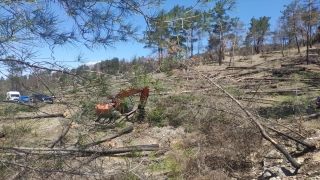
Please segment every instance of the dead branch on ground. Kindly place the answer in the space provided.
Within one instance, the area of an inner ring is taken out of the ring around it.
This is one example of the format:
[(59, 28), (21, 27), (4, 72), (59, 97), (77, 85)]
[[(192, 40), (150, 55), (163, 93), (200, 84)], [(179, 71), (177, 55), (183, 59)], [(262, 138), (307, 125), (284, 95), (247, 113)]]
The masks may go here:
[(314, 119), (319, 117), (320, 116), (320, 112), (316, 113), (315, 113), (303, 116), (295, 118), (297, 119), (301, 119), (299, 118), (306, 119)]
[[(38, 148), (16, 147), (0, 147), (0, 149), (1, 149), (5, 150), (7, 155), (9, 154), (14, 155), (37, 155), (56, 156), (85, 157), (91, 156), (95, 154), (99, 154), (99, 156), (107, 156), (131, 152), (144, 151), (156, 151), (160, 150), (159, 145), (160, 144), (153, 144), (149, 145), (143, 145), (129, 146), (125, 147), (108, 149), (98, 150), (91, 150), (73, 149), (51, 148)], [(7, 151), (11, 151), (11, 153), (9, 152)]]
[[(286, 89), (282, 90), (278, 90), (262, 91), (246, 91), (243, 93), (248, 94), (263, 94), (278, 93), (296, 93), (300, 92), (298, 93), (304, 92), (303, 90), (299, 89)], [(307, 89), (305, 92), (308, 91)]]
[(10, 117), (2, 117), (1, 116), (0, 121), (3, 120), (14, 120), (21, 119), (19, 120), (34, 119), (44, 118), (59, 117), (66, 117), (67, 114), (65, 113), (58, 113), (56, 114), (48, 114), (42, 115), (30, 116), (26, 116)]
[(84, 145), (85, 149), (89, 147), (97, 145), (107, 141), (110, 141), (115, 138), (127, 133), (131, 132), (133, 130), (133, 126), (129, 126), (128, 128), (124, 129), (115, 135), (112, 136), (108, 138), (103, 139), (99, 141), (94, 142)]
[(256, 66), (229, 66), (225, 68), (228, 70), (232, 70), (241, 69), (239, 70), (246, 69), (256, 69)]

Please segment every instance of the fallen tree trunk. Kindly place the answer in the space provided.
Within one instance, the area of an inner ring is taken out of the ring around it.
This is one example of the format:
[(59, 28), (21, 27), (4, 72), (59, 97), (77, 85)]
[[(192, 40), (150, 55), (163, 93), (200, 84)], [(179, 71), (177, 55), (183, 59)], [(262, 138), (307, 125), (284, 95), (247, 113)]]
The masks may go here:
[(301, 119), (299, 118), (306, 119), (314, 119), (319, 117), (320, 116), (320, 112), (312, 114), (311, 114), (300, 117), (295, 118), (297, 119)]
[(91, 156), (95, 154), (99, 154), (101, 156), (106, 156), (125, 153), (131, 152), (144, 151), (156, 151), (160, 150), (159, 145), (160, 144), (153, 144), (149, 145), (142, 145), (130, 146), (118, 148), (99, 150), (90, 150), (72, 149), (50, 148), (37, 148), (15, 147), (0, 147), (0, 149), (6, 150), (6, 151), (8, 155), (8, 151), (13, 151), (18, 153), (11, 153), (11, 155), (27, 155), (25, 154), (32, 155), (36, 155), (57, 156), (69, 156), (82, 157), (86, 157)]
[(301, 63), (288, 63), (286, 64), (281, 64), (281, 67), (294, 67), (298, 65), (301, 65)]
[(262, 70), (254, 70), (243, 73), (237, 73), (233, 74), (220, 77), (216, 78), (219, 79), (230, 77), (239, 77), (252, 74), (256, 74), (262, 72), (263, 71), (267, 71), (264, 69), (260, 69)]
[(85, 148), (84, 149), (88, 148), (89, 147), (94, 146), (107, 141), (110, 141), (115, 138), (127, 133), (131, 132), (133, 130), (133, 126), (129, 126), (128, 128), (124, 129), (115, 135), (112, 136), (108, 138), (103, 139), (99, 141), (94, 142), (84, 145)]
[(267, 104), (272, 104), (276, 102), (278, 102), (280, 101), (267, 99), (259, 98), (249, 98), (237, 97), (238, 100), (253, 102)]
[(3, 120), (14, 120), (21, 119), (19, 120), (32, 119), (44, 118), (59, 117), (66, 117), (67, 114), (65, 113), (59, 113), (57, 114), (46, 114), (42, 115), (30, 116), (25, 116), (9, 117), (2, 117), (1, 116), (0, 121)]
[(246, 91), (245, 94), (262, 94), (277, 93), (281, 93), (279, 94), (284, 93), (295, 93), (302, 92), (302, 90), (296, 89), (289, 89), (285, 90), (275, 90), (271, 91), (273, 90), (269, 91)]
[(320, 79), (320, 78), (307, 78), (301, 79), (287, 78), (275, 77), (277, 78), (267, 77), (244, 77), (246, 78), (242, 78), (238, 80), (239, 82), (244, 80), (253, 81), (300, 81), (304, 82), (313, 81), (319, 81)]
[(277, 130), (270, 127), (266, 126), (267, 128), (275, 132), (288, 138), (292, 140), (305, 146), (311, 150), (314, 150), (316, 147), (313, 145), (309, 144), (306, 142), (300, 140), (296, 138), (281, 132)]
[(244, 69), (256, 69), (256, 66), (229, 66), (225, 68), (228, 69), (229, 70), (230, 69), (232, 70), (237, 69), (241, 69), (239, 70)]

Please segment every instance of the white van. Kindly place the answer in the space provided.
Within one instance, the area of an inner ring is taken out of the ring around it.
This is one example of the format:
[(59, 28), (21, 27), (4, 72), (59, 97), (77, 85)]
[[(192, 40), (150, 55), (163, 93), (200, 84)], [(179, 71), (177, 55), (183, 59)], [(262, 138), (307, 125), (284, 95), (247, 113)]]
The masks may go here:
[(6, 100), (18, 101), (20, 96), (20, 93), (17, 91), (10, 91), (6, 93)]

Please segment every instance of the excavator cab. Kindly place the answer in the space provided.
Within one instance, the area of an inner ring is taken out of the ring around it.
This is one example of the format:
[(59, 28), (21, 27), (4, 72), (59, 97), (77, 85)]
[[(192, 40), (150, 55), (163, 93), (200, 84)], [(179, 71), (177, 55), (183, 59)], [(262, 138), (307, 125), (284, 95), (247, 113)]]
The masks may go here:
[(95, 107), (96, 113), (99, 116), (96, 120), (96, 122), (100, 121), (101, 118), (105, 118), (110, 120), (109, 121), (117, 119), (121, 114), (128, 113), (133, 110), (134, 104), (131, 97), (131, 96), (140, 93), (140, 98), (138, 106), (139, 111), (140, 110), (144, 110), (149, 94), (150, 89), (149, 85), (144, 88), (132, 89), (128, 89), (123, 91), (119, 93), (115, 96), (109, 99), (104, 102), (99, 104)]

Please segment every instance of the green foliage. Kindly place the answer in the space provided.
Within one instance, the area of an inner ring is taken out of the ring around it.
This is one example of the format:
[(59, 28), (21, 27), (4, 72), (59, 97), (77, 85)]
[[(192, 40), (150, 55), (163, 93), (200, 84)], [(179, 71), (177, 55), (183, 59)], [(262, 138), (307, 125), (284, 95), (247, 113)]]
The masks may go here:
[(90, 137), (89, 138), (87, 134), (85, 134), (79, 133), (77, 137), (77, 141), (75, 145), (80, 149), (84, 150), (86, 147), (87, 149), (86, 145), (88, 141), (88, 139), (92, 139)]
[(194, 132), (196, 130), (193, 123), (188, 123), (185, 128), (185, 132), (190, 133)]
[(123, 180), (140, 180), (141, 178), (136, 175), (135, 174), (130, 172), (125, 172), (127, 173), (123, 173), (125, 174), (121, 176), (120, 179)]
[[(167, 124), (174, 127), (178, 127), (186, 123), (189, 118), (190, 120), (190, 114), (192, 110), (188, 106), (190, 103), (196, 100), (195, 97), (191, 94), (181, 94), (179, 95), (175, 95), (160, 99), (155, 104), (156, 108), (157, 106), (156, 113), (153, 115), (159, 119), (161, 118), (158, 116), (162, 113), (161, 117), (166, 119), (167, 120)], [(164, 122), (163, 119), (162, 122)]]
[(237, 88), (235, 88), (229, 87), (231, 88), (226, 88), (226, 91), (233, 95), (235, 97), (240, 97), (244, 95), (244, 93), (241, 89)]
[(173, 58), (169, 58), (163, 61), (162, 62), (161, 67), (161, 71), (168, 73), (172, 70), (175, 69), (179, 68), (181, 65), (181, 61), (180, 63), (177, 59)]
[(143, 64), (139, 63), (139, 60), (137, 63), (136, 61), (132, 67), (129, 72), (128, 77), (130, 80), (130, 84), (131, 82), (132, 87), (139, 88), (147, 86), (151, 86), (150, 85), (153, 81), (152, 76), (147, 72), (145, 70), (143, 66)]
[(21, 136), (22, 135), (26, 133), (31, 133), (32, 127), (32, 125), (28, 123), (24, 123), (23, 122), (19, 123), (16, 127), (17, 130), (21, 132)]
[(110, 77), (109, 77), (105, 75), (98, 74), (98, 75), (91, 79), (93, 87), (97, 87), (97, 91), (95, 91), (96, 95), (99, 97), (106, 97), (110, 96), (109, 91), (110, 93), (110, 86), (111, 82)]
[[(75, 95), (80, 92), (81, 92), (81, 89), (77, 88), (74, 88), (66, 92), (66, 94), (71, 94)], [(75, 98), (76, 98), (76, 97), (75, 96)]]
[(7, 103), (6, 103), (4, 108), (1, 112), (0, 110), (0, 115), (3, 116), (11, 116), (15, 115), (19, 112), (31, 112), (35, 111), (34, 107), (30, 106), (29, 106), (26, 104)]
[(159, 56), (161, 56), (167, 43), (170, 36), (170, 32), (168, 28), (168, 23), (164, 21), (168, 20), (167, 12), (165, 10), (161, 10), (155, 18), (150, 19), (150, 28), (149, 30), (144, 32), (146, 36), (144, 37), (143, 42), (145, 42), (145, 46), (149, 48), (157, 49)]
[[(95, 117), (96, 119), (95, 105), (96, 107), (97, 103), (96, 101), (89, 100), (87, 101), (81, 101), (80, 103), (81, 111), (82, 111), (80, 115), (82, 117), (77, 118), (77, 123), (86, 123), (88, 121), (92, 121), (92, 117)], [(88, 117), (86, 118), (83, 117)]]
[(122, 113), (127, 113), (131, 111), (133, 109), (134, 105), (134, 104), (129, 97), (127, 98), (120, 99), (120, 107), (119, 105), (118, 110), (121, 110)]
[(256, 53), (260, 53), (261, 51), (261, 47), (265, 40), (265, 36), (269, 35), (267, 34), (270, 28), (270, 24), (269, 21), (271, 17), (268, 17), (264, 16), (257, 19), (253, 17), (251, 20), (249, 31), (250, 31), (247, 36), (246, 38), (247, 44), (250, 40), (250, 42), (253, 42), (255, 49)]
[(94, 69), (101, 72), (112, 75), (114, 75), (118, 74), (120, 65), (119, 60), (118, 58), (114, 58), (110, 60), (105, 60), (100, 62), (100, 63), (95, 64), (93, 68)]
[(152, 110), (148, 112), (148, 117), (146, 118), (150, 121), (149, 122), (152, 126), (163, 127), (165, 125), (164, 122), (164, 121), (166, 117), (164, 113), (164, 110), (163, 109), (159, 109), (155, 108), (157, 109), (152, 109)]
[(6, 134), (13, 134), (11, 133), (15, 130), (11, 127), (13, 126), (7, 125), (2, 125), (2, 132)]
[(115, 127), (120, 128), (122, 129), (126, 127), (126, 122), (124, 121), (120, 122), (115, 122)]
[(159, 172), (165, 171), (163, 172), (168, 172), (168, 175), (170, 179), (172, 179), (176, 178), (180, 175), (181, 171), (181, 167), (177, 160), (174, 156), (171, 155), (167, 157), (162, 161), (159, 164), (153, 165), (150, 167), (153, 172)]

